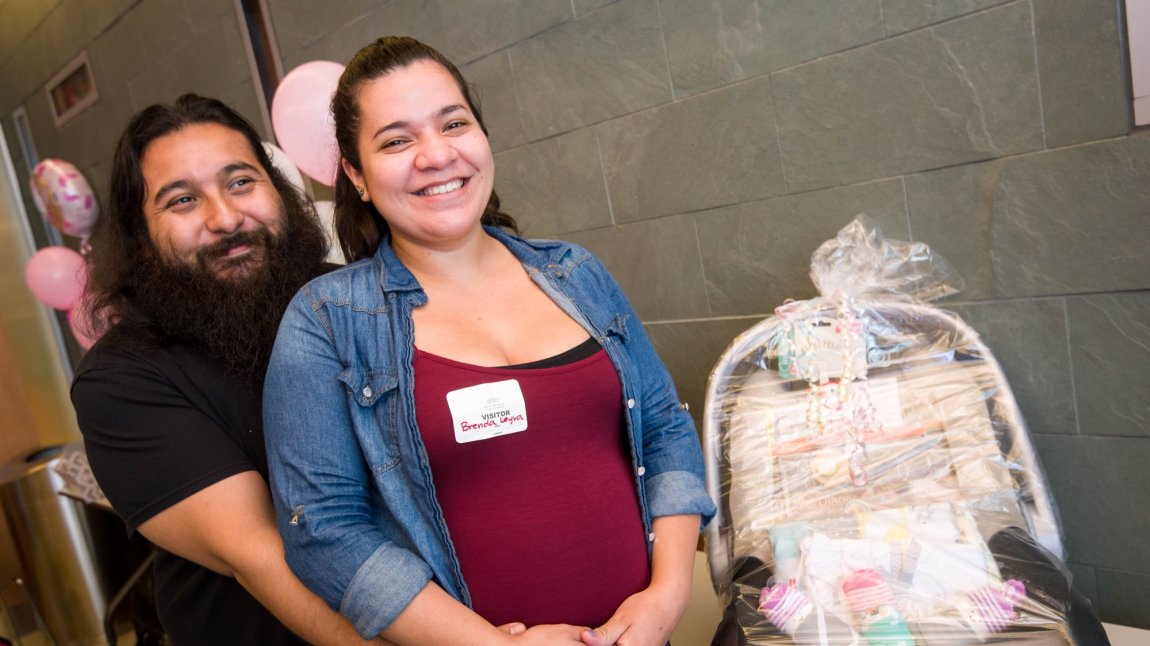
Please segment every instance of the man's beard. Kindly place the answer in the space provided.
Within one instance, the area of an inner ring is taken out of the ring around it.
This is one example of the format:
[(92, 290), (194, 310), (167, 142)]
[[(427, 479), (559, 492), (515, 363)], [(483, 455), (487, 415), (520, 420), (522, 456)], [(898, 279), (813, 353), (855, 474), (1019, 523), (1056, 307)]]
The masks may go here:
[[(327, 247), (326, 239), (314, 214), (308, 210), (301, 211), (289, 203), (285, 207), (285, 226), (280, 234), (274, 235), (266, 229), (236, 234), (197, 252), (195, 265), (166, 262), (153, 249), (141, 262), (136, 298), (137, 307), (150, 316), (161, 337), (191, 342), (222, 362), (228, 371), (258, 388), (262, 383), (280, 320), (290, 300), (304, 283), (320, 273)], [(225, 258), (227, 250), (239, 244), (252, 245), (244, 256), (233, 259)], [(226, 277), (219, 277), (213, 267), (227, 267)]]

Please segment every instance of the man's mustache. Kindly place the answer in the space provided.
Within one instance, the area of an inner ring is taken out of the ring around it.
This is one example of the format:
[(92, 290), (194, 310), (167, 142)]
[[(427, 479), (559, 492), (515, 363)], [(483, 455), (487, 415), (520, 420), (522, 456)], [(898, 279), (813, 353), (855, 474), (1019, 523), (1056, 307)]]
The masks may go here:
[(247, 231), (237, 233), (202, 248), (197, 252), (197, 258), (202, 266), (207, 266), (211, 261), (226, 256), (233, 248), (246, 245), (253, 247), (270, 247), (271, 237), (266, 231)]

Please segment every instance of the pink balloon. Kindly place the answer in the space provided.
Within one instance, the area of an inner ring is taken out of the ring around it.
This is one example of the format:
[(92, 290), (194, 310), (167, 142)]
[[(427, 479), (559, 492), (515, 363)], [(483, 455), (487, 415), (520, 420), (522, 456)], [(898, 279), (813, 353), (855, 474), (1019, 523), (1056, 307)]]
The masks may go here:
[(25, 275), (27, 285), (35, 297), (45, 304), (59, 310), (70, 310), (80, 297), (87, 279), (87, 270), (84, 258), (78, 253), (69, 248), (57, 246), (42, 248), (32, 256), (27, 265)]
[(30, 178), (30, 183), (33, 199), (38, 209), (59, 231), (70, 236), (85, 237), (89, 234), (99, 215), (99, 207), (93, 192), (85, 178), (71, 163), (57, 159), (45, 159), (36, 166)]
[(95, 342), (99, 339), (100, 335), (93, 329), (93, 325), (83, 307), (74, 307), (68, 310), (66, 317), (71, 331), (79, 346), (85, 351), (90, 349)]
[(289, 72), (279, 84), (272, 102), (272, 115), (273, 129), (280, 145), (288, 157), (303, 173), (328, 186), (334, 186), (339, 166), (339, 154), (335, 139), (334, 124), (330, 111), (330, 102), (344, 68), (340, 64), (329, 61), (313, 61), (300, 65)]

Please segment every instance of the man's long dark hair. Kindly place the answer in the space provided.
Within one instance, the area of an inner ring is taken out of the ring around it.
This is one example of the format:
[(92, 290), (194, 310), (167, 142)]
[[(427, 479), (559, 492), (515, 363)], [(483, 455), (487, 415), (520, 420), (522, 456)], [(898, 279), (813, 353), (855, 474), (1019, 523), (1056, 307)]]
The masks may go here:
[(141, 260), (157, 253), (149, 235), (143, 211), (146, 187), (141, 164), (144, 153), (152, 142), (159, 138), (195, 124), (218, 124), (243, 134), (285, 205), (285, 210), (312, 210), (306, 200), (272, 163), (254, 127), (242, 116), (220, 101), (187, 93), (171, 104), (156, 104), (142, 110), (133, 117), (117, 144), (113, 159), (107, 208), (94, 227), (90, 241), (92, 249), (89, 255), (89, 276), (83, 305), (94, 328), (92, 332), (100, 334), (117, 322), (147, 334), (154, 314), (142, 311), (136, 299), (140, 281), (148, 279)]
[[(347, 64), (332, 99), (331, 108), (335, 124), (335, 133), (340, 155), (358, 171), (363, 171), (357, 144), (361, 121), (358, 98), (361, 88), (368, 83), (393, 71), (423, 60), (433, 61), (441, 65), (451, 74), (483, 132), (487, 134), (480, 109), (469, 86), (456, 66), (437, 50), (413, 38), (401, 36), (381, 37), (358, 51)], [(372, 203), (363, 201), (349, 178), (342, 171), (337, 173), (335, 189), (335, 227), (345, 259), (350, 262), (373, 255), (387, 229), (386, 221)], [(503, 227), (519, 233), (515, 219), (500, 210), (500, 201), (493, 189), (481, 219), (484, 225)]]
[[(254, 128), (247, 120), (218, 100), (185, 94), (172, 104), (154, 105), (135, 115), (119, 142), (114, 156), (108, 208), (92, 231), (89, 276), (82, 306), (93, 325), (92, 334), (108, 333), (108, 343), (154, 345), (176, 340), (193, 343), (223, 363), (228, 370), (255, 385), (261, 383), (282, 312), (299, 287), (320, 272), (328, 247), (313, 206), (273, 165)], [(142, 157), (155, 140), (196, 124), (219, 124), (243, 135), (283, 203), (283, 225), (277, 235), (263, 228), (231, 236), (263, 247), (263, 264), (251, 275), (239, 280), (220, 278), (201, 261), (197, 266), (166, 260), (151, 239), (143, 209), (147, 189), (141, 167)]]

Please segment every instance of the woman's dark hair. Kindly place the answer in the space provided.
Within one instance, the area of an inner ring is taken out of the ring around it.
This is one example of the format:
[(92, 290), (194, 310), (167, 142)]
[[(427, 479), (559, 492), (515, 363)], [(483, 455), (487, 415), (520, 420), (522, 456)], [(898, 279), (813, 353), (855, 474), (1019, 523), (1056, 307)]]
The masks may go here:
[[(400, 36), (381, 37), (358, 51), (347, 64), (332, 99), (331, 108), (334, 119), (336, 139), (341, 156), (357, 171), (363, 171), (357, 143), (361, 122), (358, 101), (360, 89), (366, 84), (395, 70), (423, 60), (435, 61), (451, 74), (483, 132), (487, 133), (479, 107), (468, 84), (456, 66), (437, 50), (413, 38)], [(373, 255), (388, 228), (385, 220), (372, 203), (361, 200), (355, 187), (345, 173), (338, 172), (335, 187), (335, 227), (345, 259), (350, 262)], [(507, 228), (518, 233), (518, 226), (511, 216), (500, 211), (500, 202), (493, 189), (481, 219), (482, 224)]]
[(149, 235), (143, 209), (147, 189), (141, 165), (144, 154), (153, 141), (195, 124), (219, 124), (243, 135), (283, 201), (288, 212), (295, 208), (307, 210), (306, 200), (272, 163), (255, 128), (241, 115), (220, 101), (187, 93), (171, 104), (156, 104), (143, 109), (132, 118), (118, 143), (113, 157), (107, 208), (94, 227), (90, 241), (89, 276), (82, 305), (86, 309), (95, 332), (102, 332), (118, 321), (137, 327), (147, 326), (151, 318), (147, 312), (140, 311), (135, 302), (136, 287), (144, 277), (140, 260), (156, 252)]

